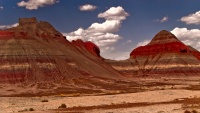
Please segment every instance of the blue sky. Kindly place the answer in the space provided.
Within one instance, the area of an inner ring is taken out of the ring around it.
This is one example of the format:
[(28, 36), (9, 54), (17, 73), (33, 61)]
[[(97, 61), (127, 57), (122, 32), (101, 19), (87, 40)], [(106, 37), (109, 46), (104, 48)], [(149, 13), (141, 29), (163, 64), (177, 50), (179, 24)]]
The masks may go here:
[(200, 0), (131, 0), (0, 0), (0, 28), (3, 29), (9, 27), (17, 23), (19, 18), (24, 17), (37, 17), (38, 20), (47, 21), (51, 23), (54, 27), (66, 36), (69, 40), (81, 38), (85, 41), (92, 41), (100, 47), (101, 51), (101, 55), (106, 58), (117, 59), (124, 59), (128, 58), (131, 51), (138, 46), (143, 45), (149, 42), (157, 32), (164, 29), (170, 31), (175, 34), (178, 38), (186, 44), (191, 45), (200, 51)]

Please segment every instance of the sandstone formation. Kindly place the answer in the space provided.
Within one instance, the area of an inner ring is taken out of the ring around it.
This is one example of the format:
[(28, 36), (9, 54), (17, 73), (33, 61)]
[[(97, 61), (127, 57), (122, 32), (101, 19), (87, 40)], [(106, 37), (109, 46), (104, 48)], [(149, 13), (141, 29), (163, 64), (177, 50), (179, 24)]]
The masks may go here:
[[(88, 52), (97, 57), (101, 58), (100, 54), (100, 50), (98, 46), (93, 43), (89, 41), (84, 42), (80, 39), (76, 40), (73, 40), (72, 43), (74, 45), (81, 51), (82, 51), (84, 55), (85, 52), (87, 53)], [(84, 50), (88, 50), (86, 51)]]
[[(178, 76), (184, 75), (189, 76), (196, 75), (200, 75), (200, 68), (199, 53), (198, 51), (186, 46), (186, 45), (179, 40), (171, 33), (165, 30), (163, 30), (156, 34), (155, 36), (151, 41), (150, 43), (144, 46), (139, 47), (133, 50), (130, 54), (130, 59), (124, 61), (112, 62), (108, 60), (107, 62), (111, 64), (114, 68), (126, 74), (131, 75), (150, 75), (163, 76), (167, 75), (167, 76), (171, 75)], [(126, 63), (123, 67), (121, 62)]]
[[(19, 20), (19, 24), (17, 27), (5, 30), (0, 30), (0, 86), (3, 90), (4, 84), (10, 83), (15, 84), (32, 84), (31, 86), (37, 87), (41, 87), (44, 85), (36, 85), (38, 84), (55, 84), (64, 84), (65, 87), (72, 88), (74, 87), (79, 88), (80, 86), (87, 87), (83, 85), (89, 84), (91, 80), (98, 79), (118, 79), (123, 77), (115, 70), (97, 57), (91, 54), (91, 53), (99, 56), (99, 48), (91, 42), (84, 42), (82, 46), (92, 53), (82, 51), (66, 40), (64, 36), (59, 32), (50, 24), (42, 21), (38, 22), (36, 18), (23, 18)], [(84, 78), (85, 82), (81, 83), (77, 82), (83, 80), (80, 78)], [(86, 79), (85, 77), (89, 77)], [(50, 85), (52, 89), (52, 85)]]

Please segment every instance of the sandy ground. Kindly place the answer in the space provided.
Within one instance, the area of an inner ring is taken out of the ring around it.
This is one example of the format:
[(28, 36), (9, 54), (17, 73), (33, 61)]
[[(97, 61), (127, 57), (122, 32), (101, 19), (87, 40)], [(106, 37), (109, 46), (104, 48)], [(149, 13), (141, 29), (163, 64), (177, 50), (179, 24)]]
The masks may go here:
[[(165, 102), (174, 101), (175, 99), (186, 98), (200, 98), (200, 91), (180, 90), (159, 90), (157, 91), (151, 91), (138, 93), (122, 94), (112, 95), (92, 96), (70, 97), (55, 96), (41, 97), (0, 97), (0, 113), (10, 113), (15, 112), (22, 111), (26, 109), (32, 108), (38, 111), (41, 111), (51, 109), (57, 109), (62, 103), (66, 104), (68, 108), (82, 106), (80, 107), (89, 106), (96, 106), (107, 105), (125, 103), (135, 103), (150, 102), (148, 103)], [(122, 113), (180, 113), (180, 111), (184, 111), (182, 109), (182, 105), (180, 104), (163, 104), (159, 105), (152, 105), (140, 107), (124, 108), (115, 109), (109, 110), (94, 110), (86, 111), (91, 113), (93, 112), (106, 113), (112, 112), (117, 113), (119, 112)], [(43, 100), (48, 100), (48, 102), (40, 102)]]
[[(74, 96), (69, 96), (69, 94), (62, 94), (49, 96), (27, 97), (0, 97), (0, 113), (18, 113), (16, 112), (31, 113), (184, 113), (185, 110), (194, 110), (200, 111), (200, 77), (195, 78), (174, 78), (168, 79), (164, 78), (160, 79), (137, 79), (142, 86), (138, 88), (143, 90), (135, 93), (122, 92), (121, 94), (113, 94), (107, 95), (109, 94), (82, 95), (82, 94)], [(62, 104), (67, 104), (67, 109), (57, 109)], [(30, 107), (34, 109), (34, 111), (29, 111)], [(44, 100), (48, 100), (48, 102), (41, 102)], [(187, 101), (180, 101), (185, 100)]]

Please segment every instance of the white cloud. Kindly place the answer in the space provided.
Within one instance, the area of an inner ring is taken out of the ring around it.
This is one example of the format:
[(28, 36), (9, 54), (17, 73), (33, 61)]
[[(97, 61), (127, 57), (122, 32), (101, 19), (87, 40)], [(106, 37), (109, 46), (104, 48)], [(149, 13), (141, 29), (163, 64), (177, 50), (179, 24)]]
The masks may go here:
[(183, 17), (179, 20), (186, 23), (187, 24), (192, 24), (199, 25), (200, 23), (200, 11), (197, 12), (193, 14), (189, 14), (188, 16), (186, 16)]
[(105, 18), (107, 20), (125, 20), (127, 16), (128, 16), (130, 15), (126, 12), (125, 11), (121, 6), (117, 6), (119, 7), (112, 7), (105, 12), (103, 13), (98, 14), (98, 18)]
[(166, 22), (170, 19), (168, 18), (170, 17), (166, 16), (161, 19), (154, 20), (161, 23)]
[(199, 50), (200, 50), (200, 29), (192, 29), (190, 30), (186, 28), (181, 28), (175, 27), (177, 28), (174, 28), (171, 32), (187, 45), (189, 45)]
[(93, 5), (87, 4), (81, 6), (78, 8), (82, 11), (93, 11), (98, 7)]
[(162, 23), (168, 21), (169, 17), (167, 16), (165, 17), (164, 17), (159, 21)]
[(94, 23), (87, 29), (89, 30), (93, 32), (93, 31), (98, 32), (105, 33), (110, 32), (108, 33), (117, 32), (118, 31), (121, 25), (121, 21), (115, 20), (106, 20), (105, 22), (101, 23)]
[(137, 47), (142, 46), (144, 46), (148, 44), (151, 40), (144, 39), (146, 40), (143, 41), (138, 43), (137, 46)]
[(115, 43), (120, 39), (122, 38), (122, 37), (116, 34), (114, 34), (107, 32), (106, 33), (93, 30), (89, 29), (90, 28), (83, 30), (85, 29), (80, 28), (79, 29), (70, 33), (63, 33), (63, 35), (65, 35), (67, 39), (68, 40), (70, 41), (74, 40), (81, 39), (85, 41), (91, 41), (98, 45), (100, 48), (104, 48), (105, 50), (106, 46), (109, 46)]
[[(114, 48), (114, 44), (118, 42), (118, 40), (122, 39), (122, 37), (114, 33), (118, 32), (120, 27), (121, 27), (122, 21), (123, 20), (127, 18), (126, 17), (127, 14), (122, 7), (113, 7), (111, 8), (118, 9), (118, 8), (126, 14), (123, 19), (122, 18), (117, 20), (118, 19), (105, 18), (106, 20), (104, 22), (100, 23), (93, 23), (87, 28), (86, 29), (80, 28), (75, 31), (68, 33), (63, 33), (63, 35), (65, 35), (67, 39), (67, 40), (72, 41), (72, 40), (81, 39), (85, 41), (91, 41), (95, 43), (96, 45), (100, 47), (101, 51), (101, 52), (105, 53), (105, 51), (113, 51), (115, 47)], [(102, 14), (106, 14), (107, 11), (108, 13), (110, 9), (105, 12)], [(121, 14), (120, 12), (119, 14)]]
[(47, 5), (52, 5), (59, 2), (58, 0), (30, 0), (26, 1), (22, 1), (16, 4), (20, 7), (24, 7), (29, 10), (36, 10), (40, 7), (43, 7)]
[(9, 25), (0, 25), (0, 29), (6, 29), (18, 26), (20, 24), (16, 23), (15, 24)]
[(5, 8), (2, 6), (0, 6), (0, 10), (3, 10)]

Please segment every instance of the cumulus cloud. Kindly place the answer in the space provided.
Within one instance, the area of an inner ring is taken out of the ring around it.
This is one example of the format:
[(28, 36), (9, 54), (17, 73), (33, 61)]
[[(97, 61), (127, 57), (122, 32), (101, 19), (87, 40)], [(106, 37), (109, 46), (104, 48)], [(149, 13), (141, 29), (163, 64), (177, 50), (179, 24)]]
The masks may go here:
[(93, 32), (95, 31), (96, 32), (106, 33), (109, 32), (109, 33), (116, 32), (118, 31), (121, 25), (121, 21), (115, 20), (106, 20), (105, 22), (101, 23), (94, 23), (87, 29)]
[(166, 22), (170, 19), (168, 18), (170, 17), (166, 16), (161, 19), (157, 19), (156, 21), (161, 23)]
[[(87, 28), (86, 29), (80, 28), (75, 31), (68, 33), (63, 33), (63, 35), (65, 35), (67, 39), (67, 40), (72, 41), (72, 40), (81, 39), (85, 41), (91, 41), (95, 43), (96, 45), (100, 47), (101, 51), (101, 54), (103, 51), (103, 53), (107, 50), (113, 51), (115, 49), (113, 45), (118, 42), (118, 40), (122, 39), (122, 37), (114, 33), (118, 32), (121, 26), (122, 22), (122, 20), (126, 19), (127, 15), (128, 17), (128, 13), (126, 13), (122, 7), (118, 6), (119, 7), (113, 7), (109, 9), (103, 13), (99, 13), (102, 14), (106, 14), (105, 21), (101, 23), (93, 23)], [(121, 13), (117, 13), (111, 14), (110, 11), (110, 9), (114, 10), (112, 8), (119, 10), (121, 10), (116, 12), (123, 12)], [(114, 18), (108, 18), (106, 17), (110, 15), (110, 17), (116, 17)], [(117, 14), (120, 19), (115, 19), (117, 16)], [(122, 19), (122, 13), (123, 15), (124, 13), (123, 17)], [(109, 13), (107, 13), (108, 11)]]
[(98, 45), (101, 49), (103, 46), (105, 50), (107, 45), (108, 46), (109, 46), (115, 43), (120, 39), (122, 38), (122, 37), (116, 34), (111, 33), (107, 32), (106, 33), (93, 30), (88, 28), (89, 29), (84, 29), (80, 28), (75, 31), (68, 33), (64, 33), (62, 34), (66, 36), (67, 40), (71, 41), (74, 40), (81, 39), (85, 41), (91, 41)]
[(47, 5), (52, 5), (59, 2), (58, 0), (30, 0), (26, 1), (22, 1), (17, 3), (18, 6), (20, 7), (24, 7), (29, 10), (36, 10), (40, 7), (43, 7)]
[(117, 6), (119, 7), (112, 7), (103, 13), (98, 14), (98, 18), (105, 18), (107, 20), (125, 20), (127, 16), (128, 16), (130, 15), (126, 12), (125, 11), (121, 6)]
[(192, 24), (199, 25), (200, 23), (200, 11), (197, 12), (192, 14), (190, 14), (187, 16), (182, 17), (180, 20), (181, 21), (187, 24)]
[(18, 26), (20, 24), (16, 23), (15, 24), (9, 25), (0, 25), (0, 29), (6, 29)]
[(142, 46), (144, 46), (148, 44), (151, 40), (144, 39), (146, 40), (143, 41), (138, 43), (137, 46), (137, 47)]
[(98, 7), (93, 5), (87, 4), (81, 6), (78, 8), (82, 11), (93, 11)]
[(5, 8), (2, 6), (0, 6), (0, 10), (3, 10)]
[(186, 28), (181, 28), (175, 27), (177, 28), (174, 28), (171, 32), (187, 45), (189, 45), (199, 50), (200, 50), (200, 29), (190, 29), (190, 30)]

